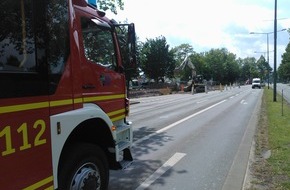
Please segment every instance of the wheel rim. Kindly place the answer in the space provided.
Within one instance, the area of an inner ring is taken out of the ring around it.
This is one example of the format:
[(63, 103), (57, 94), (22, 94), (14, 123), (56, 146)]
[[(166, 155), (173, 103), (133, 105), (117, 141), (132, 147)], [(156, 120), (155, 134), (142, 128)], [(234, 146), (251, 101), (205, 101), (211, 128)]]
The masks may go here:
[(101, 186), (101, 179), (99, 171), (96, 165), (92, 163), (87, 163), (83, 165), (82, 165), (76, 172), (72, 180), (70, 189), (73, 190), (100, 190)]

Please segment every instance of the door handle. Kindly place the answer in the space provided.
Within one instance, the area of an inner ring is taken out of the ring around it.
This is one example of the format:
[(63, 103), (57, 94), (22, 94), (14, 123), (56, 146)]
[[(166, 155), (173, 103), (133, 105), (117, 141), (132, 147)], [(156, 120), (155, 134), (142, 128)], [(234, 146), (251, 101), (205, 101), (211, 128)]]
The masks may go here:
[(104, 74), (100, 75), (100, 80), (103, 85), (105, 84), (106, 79), (104, 75), (102, 75)]
[(94, 89), (96, 87), (94, 85), (90, 84), (86, 84), (82, 85), (82, 88), (85, 89)]

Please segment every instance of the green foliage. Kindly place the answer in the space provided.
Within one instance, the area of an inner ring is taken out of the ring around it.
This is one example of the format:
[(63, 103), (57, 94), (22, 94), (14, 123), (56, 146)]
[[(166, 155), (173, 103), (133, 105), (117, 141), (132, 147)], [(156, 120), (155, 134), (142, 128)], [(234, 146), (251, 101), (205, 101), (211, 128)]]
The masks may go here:
[(273, 92), (272, 89), (264, 89), (264, 95), (266, 99), (266, 103), (268, 123), (268, 130), (269, 148), (271, 151), (271, 157), (267, 160), (271, 167), (273, 171), (272, 178), (274, 181), (276, 187), (281, 187), (276, 189), (289, 189), (290, 185), (289, 179), (290, 177), (290, 162), (289, 158), (290, 154), (290, 126), (289, 128), (290, 120), (290, 109), (289, 104), (284, 101), (283, 112), (283, 117), (282, 114), (282, 98), (279, 94), (277, 97), (277, 101), (273, 102), (272, 96)]
[[(237, 82), (243, 83), (248, 80), (257, 77), (261, 78), (265, 80), (268, 78), (268, 74), (272, 69), (262, 55), (257, 61), (254, 57), (248, 57), (243, 59), (235, 57), (236, 55), (230, 52), (225, 48), (217, 49), (212, 49), (207, 52), (199, 53), (194, 52), (192, 47), (188, 44), (182, 44), (179, 46), (173, 48), (169, 51), (169, 47), (166, 43), (166, 39), (164, 37), (148, 40), (142, 46), (140, 54), (141, 69), (144, 71), (147, 76), (156, 80), (165, 76), (169, 77), (173, 77), (172, 72), (174, 65), (177, 69), (187, 55), (196, 69), (196, 75), (202, 75), (205, 80), (211, 80), (225, 84)], [(192, 72), (190, 68), (186, 67), (182, 70), (175, 71), (175, 77), (179, 77), (181, 80), (186, 81), (190, 80), (192, 76)]]
[[(182, 44), (180, 45), (175, 47), (170, 51), (172, 51), (174, 55), (174, 59), (176, 62), (176, 67), (178, 68), (182, 63), (186, 57), (186, 56), (190, 55), (191, 56), (190, 59), (192, 63), (196, 66), (195, 62), (192, 62), (192, 56), (196, 54), (195, 53), (192, 46), (188, 44)], [(182, 81), (186, 81), (192, 78), (192, 72), (190, 68), (186, 67), (185, 66), (184, 70), (179, 70), (175, 72), (175, 77), (179, 77)]]
[(233, 83), (237, 81), (240, 77), (240, 68), (236, 60), (236, 55), (232, 53), (228, 53), (226, 57), (226, 60), (223, 66), (225, 75), (223, 79), (224, 83)]
[(228, 52), (228, 50), (224, 48), (220, 49), (212, 49), (204, 54), (205, 60), (205, 66), (204, 75), (205, 79), (209, 80), (209, 79), (222, 83), (232, 83), (240, 79), (240, 68), (238, 62), (236, 61), (236, 57), (237, 56), (232, 53)]
[[(141, 68), (149, 78), (152, 78), (156, 80), (165, 76), (169, 77), (173, 77), (172, 73), (175, 65), (177, 69), (181, 64), (186, 56), (189, 56), (190, 61), (192, 62), (196, 69), (196, 75), (202, 75), (204, 79), (208, 81), (211, 80), (215, 81), (219, 83), (226, 84), (237, 82), (242, 83), (253, 78), (258, 77), (264, 80), (268, 80), (268, 74), (272, 69), (262, 55), (257, 61), (254, 57), (248, 57), (243, 59), (235, 57), (237, 56), (226, 49), (227, 48), (212, 49), (207, 52), (200, 53), (196, 53), (191, 45), (187, 44), (182, 44), (169, 50), (169, 47), (166, 43), (166, 39), (163, 37), (153, 39), (149, 39), (146, 43), (142, 44), (140, 55)], [(182, 70), (175, 71), (175, 77), (179, 77), (181, 80), (186, 81), (190, 80), (192, 76), (192, 72), (190, 68), (186, 67)], [(289, 71), (290, 69), (290, 63), (289, 65)]]
[(258, 72), (256, 68), (258, 68), (254, 65), (256, 65), (256, 59), (253, 57), (247, 57), (247, 58), (240, 60), (240, 65), (242, 69), (241, 72), (241, 78), (245, 80), (250, 79), (257, 77), (258, 77)]
[(264, 80), (268, 79), (268, 75), (270, 71), (271, 73), (272, 69), (266, 60), (264, 56), (261, 56), (257, 62), (257, 69), (259, 73), (259, 79), (260, 77), (263, 81)]
[(145, 75), (150, 78), (155, 80), (157, 82), (161, 79), (162, 81), (164, 76), (171, 77), (173, 77), (173, 73), (175, 66), (174, 56), (173, 51), (169, 51), (169, 46), (166, 41), (165, 37), (162, 37), (162, 36), (155, 39), (150, 39), (145, 42), (142, 47), (140, 58), (140, 64), (142, 71), (144, 71)]
[(188, 54), (189, 55), (195, 53), (192, 46), (188, 44), (182, 44), (180, 45), (175, 47), (171, 50), (174, 52), (176, 60), (178, 63), (179, 66)]
[[(204, 75), (206, 70), (205, 58), (202, 53), (198, 53), (194, 52), (189, 56), (190, 61), (192, 62), (195, 67), (196, 71), (196, 75)], [(192, 78), (192, 70), (189, 68), (187, 67), (186, 66), (184, 70), (180, 72), (180, 76), (179, 76), (182, 81), (187, 81)]]
[(282, 56), (282, 62), (278, 69), (278, 72), (279, 78), (281, 81), (285, 81), (285, 82), (290, 80), (290, 43), (288, 43), (287, 48), (286, 46), (285, 52)]
[(119, 7), (120, 10), (123, 10), (124, 8), (124, 4), (123, 0), (98, 0), (98, 8), (105, 11), (109, 10), (115, 14), (117, 15), (117, 8)]
[[(257, 60), (253, 57), (248, 57), (243, 59), (239, 58), (236, 58), (236, 55), (230, 52), (225, 48), (217, 49), (212, 49), (207, 52), (200, 53), (196, 53), (190, 44), (184, 43), (169, 50), (169, 46), (166, 42), (165, 36), (154, 39), (149, 39), (144, 43), (137, 44), (138, 58), (140, 64), (140, 68), (148, 77), (156, 80), (163, 79), (164, 76), (172, 78), (176, 76), (181, 78), (181, 80), (187, 80), (191, 79), (192, 73), (191, 69), (187, 68), (174, 74), (174, 69), (180, 65), (186, 56), (189, 56), (196, 69), (197, 74), (202, 76), (207, 80), (212, 80), (223, 83), (229, 83), (238, 82), (242, 83), (255, 77), (258, 77), (267, 80), (272, 69), (263, 56), (262, 56)], [(282, 57), (282, 62), (278, 70), (278, 75), (281, 80), (286, 81), (290, 81), (290, 46), (288, 45), (285, 52)], [(105, 11), (109, 10), (115, 14), (117, 14), (117, 9), (124, 10), (124, 4), (123, 0), (98, 0), (98, 8)], [(127, 79), (138, 76), (139, 70), (135, 70), (133, 71), (126, 71), (131, 73)]]

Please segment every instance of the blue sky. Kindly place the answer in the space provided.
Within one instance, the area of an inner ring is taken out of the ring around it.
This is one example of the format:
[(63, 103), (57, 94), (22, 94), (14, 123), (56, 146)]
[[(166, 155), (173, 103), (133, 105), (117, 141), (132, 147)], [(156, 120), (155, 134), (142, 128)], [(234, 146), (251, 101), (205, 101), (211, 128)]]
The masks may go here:
[[(118, 15), (113, 15), (109, 14), (110, 17), (114, 17), (116, 21), (123, 21), (134, 22), (138, 38), (144, 42), (148, 39), (164, 36), (171, 48), (184, 43), (191, 44), (195, 52), (204, 52), (214, 48), (226, 48), (240, 58), (253, 57), (259, 58), (263, 54), (266, 58), (267, 44), (267, 35), (263, 34), (250, 34), (250, 32), (265, 33), (274, 32), (274, 0), (179, 0), (175, 2), (167, 0), (124, 0), (124, 11), (118, 11)], [(290, 28), (290, 0), (277, 0), (277, 30), (286, 28)], [(278, 66), (289, 40), (289, 35), (286, 31), (278, 32), (277, 39), (277, 60)], [(269, 65), (273, 67), (274, 53), (274, 35), (269, 33)]]

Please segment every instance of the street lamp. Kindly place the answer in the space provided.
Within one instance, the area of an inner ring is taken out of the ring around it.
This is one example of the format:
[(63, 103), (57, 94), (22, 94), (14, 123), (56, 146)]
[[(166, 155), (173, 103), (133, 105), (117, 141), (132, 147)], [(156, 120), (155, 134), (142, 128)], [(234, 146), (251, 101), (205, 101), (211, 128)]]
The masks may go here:
[(263, 54), (264, 57), (267, 57), (265, 55), (267, 52), (268, 51), (264, 52), (254, 51), (254, 53), (259, 54)]
[(277, 62), (276, 64), (277, 60), (276, 58), (277, 56), (277, 31), (278, 33), (277, 28), (277, 0), (275, 0), (274, 7), (274, 68), (273, 75), (274, 73), (273, 88), (273, 102), (274, 102), (278, 101), (276, 99), (276, 89), (277, 75), (276, 68)]
[[(250, 32), (250, 34), (262, 34), (267, 36), (267, 60), (269, 66), (269, 34), (273, 34), (273, 33), (275, 34), (275, 30), (274, 32)], [(275, 93), (276, 90), (276, 77), (275, 79), (276, 75), (275, 77), (276, 73), (276, 63), (274, 60), (274, 101), (277, 101), (275, 100), (276, 94), (275, 95), (276, 91)], [(269, 88), (269, 69), (268, 71), (268, 90)], [(288, 29), (282, 29), (278, 31), (276, 31), (277, 32), (279, 32), (287, 30)], [(275, 54), (275, 49), (274, 52)]]

